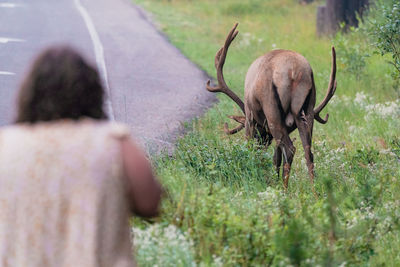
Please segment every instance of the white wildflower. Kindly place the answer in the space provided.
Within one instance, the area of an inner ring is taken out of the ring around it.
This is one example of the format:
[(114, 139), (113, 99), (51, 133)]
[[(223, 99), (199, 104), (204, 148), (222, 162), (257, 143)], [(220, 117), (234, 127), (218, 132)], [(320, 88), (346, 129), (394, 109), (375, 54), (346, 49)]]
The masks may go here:
[(251, 42), (254, 38), (251, 34), (251, 33), (246, 32), (242, 34), (242, 38), (240, 42), (239, 43), (240, 46), (248, 46), (252, 43)]
[(359, 214), (352, 215), (355, 217), (353, 217), (348, 221), (346, 223), (347, 229), (351, 229), (352, 228), (358, 224), (358, 219), (357, 215)]
[(349, 97), (345, 95), (344, 94), (341, 98), (342, 101), (346, 104), (348, 104), (350, 101), (351, 100), (350, 97)]
[(364, 106), (366, 103), (367, 99), (367, 95), (362, 91), (361, 92), (357, 92), (354, 100), (355, 103), (361, 106)]
[(334, 95), (333, 95), (330, 101), (330, 105), (332, 106), (336, 106), (340, 103), (339, 98), (338, 96)]
[(217, 257), (216, 255), (211, 256), (213, 257), (213, 266), (218, 267), (222, 267), (223, 265), (223, 261), (221, 257)]
[(391, 101), (383, 103), (380, 103), (368, 105), (365, 108), (367, 112), (367, 117), (370, 116), (375, 115), (383, 118), (388, 117), (400, 116), (400, 100), (395, 100), (397, 101)]
[(391, 151), (393, 150), (389, 149), (383, 149), (378, 151), (381, 152), (379, 153), (386, 155), (393, 156), (391, 157), (396, 157), (396, 154)]
[(357, 128), (356, 126), (352, 125), (350, 125), (348, 129), (349, 132), (353, 134), (356, 132)]
[(240, 191), (236, 193), (235, 196), (236, 197), (242, 196), (244, 194), (242, 193), (244, 192)]
[(257, 194), (260, 198), (264, 199), (268, 199), (274, 201), (278, 201), (280, 196), (281, 196), (281, 192), (271, 187), (267, 187), (266, 191), (262, 192), (260, 192)]
[(279, 207), (280, 199), (283, 198), (283, 192), (279, 190), (275, 190), (275, 189), (271, 187), (267, 187), (266, 191), (262, 192), (260, 192), (257, 194), (262, 203), (263, 207), (266, 207), (271, 213), (275, 213), (279, 211)]
[(335, 149), (335, 153), (343, 153), (345, 151), (345, 147), (341, 146), (342, 147), (337, 147), (339, 148)]
[(159, 224), (154, 224), (143, 230), (133, 227), (132, 230), (134, 237), (136, 249), (136, 257), (137, 261), (140, 266), (176, 266), (177, 263), (180, 266), (196, 266), (194, 258), (194, 245), (192, 240), (188, 237), (178, 228), (174, 225), (168, 225), (166, 228)]

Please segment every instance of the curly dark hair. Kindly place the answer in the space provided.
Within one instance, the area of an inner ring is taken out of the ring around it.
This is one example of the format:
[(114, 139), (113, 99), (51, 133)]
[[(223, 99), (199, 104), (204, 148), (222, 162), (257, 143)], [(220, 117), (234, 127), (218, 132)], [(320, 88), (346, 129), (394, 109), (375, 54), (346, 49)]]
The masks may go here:
[(89, 65), (76, 51), (69, 47), (65, 46), (59, 46), (50, 48), (41, 53), (34, 62), (28, 75), (22, 84), (17, 99), (17, 115), (16, 122), (20, 123), (24, 122), (31, 123), (42, 121), (49, 121), (61, 119), (70, 119), (77, 120), (83, 117), (88, 117), (96, 119), (106, 119), (107, 116), (103, 109), (104, 92), (99, 75), (95, 68)]

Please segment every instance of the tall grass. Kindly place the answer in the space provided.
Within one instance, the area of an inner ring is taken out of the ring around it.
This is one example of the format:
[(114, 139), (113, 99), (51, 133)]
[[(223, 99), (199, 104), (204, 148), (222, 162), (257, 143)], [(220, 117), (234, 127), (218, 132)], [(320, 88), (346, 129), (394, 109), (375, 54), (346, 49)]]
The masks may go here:
[[(226, 34), (236, 21), (240, 22), (239, 35), (230, 49), (225, 66), (225, 80), (242, 97), (245, 73), (252, 61), (273, 48), (284, 48), (298, 51), (309, 60), (315, 75), (318, 100), (322, 99), (328, 84), (330, 69), (330, 47), (335, 44), (338, 54), (338, 90), (324, 112), (331, 113), (327, 125), (316, 125), (313, 138), (313, 147), (316, 170), (316, 180), (313, 187), (309, 181), (300, 141), (295, 141), (297, 151), (291, 173), (288, 193), (284, 193), (282, 182), (277, 176), (272, 163), (273, 148), (264, 149), (253, 141), (245, 141), (243, 133), (227, 137), (222, 130), (222, 124), (227, 121), (226, 115), (239, 114), (240, 110), (225, 96), (219, 96), (220, 102), (202, 117), (188, 125), (190, 132), (179, 140), (174, 154), (157, 156), (154, 161), (157, 172), (168, 192), (163, 204), (163, 215), (157, 220), (160, 226), (176, 225), (191, 245), (187, 255), (194, 255), (194, 264), (201, 266), (288, 266), (384, 265), (395, 266), (400, 260), (400, 213), (397, 209), (400, 197), (400, 107), (391, 76), (391, 69), (385, 58), (375, 54), (365, 33), (360, 30), (347, 35), (339, 35), (334, 39), (318, 39), (315, 35), (315, 11), (319, 2), (309, 5), (299, 5), (297, 1), (288, 0), (250, 1), (228, 0), (223, 1), (155, 0), (134, 0), (153, 14), (159, 26), (182, 52), (211, 75), (215, 76), (214, 55), (224, 41)], [(147, 222), (135, 219), (136, 228), (151, 229)], [(166, 257), (165, 262), (170, 258), (164, 253), (158, 257)], [(139, 243), (139, 249), (150, 251)], [(160, 237), (160, 242), (167, 242), (165, 238)]]

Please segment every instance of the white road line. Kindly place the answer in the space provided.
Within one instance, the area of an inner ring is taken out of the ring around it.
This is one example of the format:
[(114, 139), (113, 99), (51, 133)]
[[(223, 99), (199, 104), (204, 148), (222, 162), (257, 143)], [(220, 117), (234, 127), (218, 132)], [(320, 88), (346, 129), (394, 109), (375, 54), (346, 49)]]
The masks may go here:
[(81, 3), (80, 0), (74, 0), (75, 5), (78, 10), (83, 18), (87, 27), (93, 43), (96, 58), (96, 62), (101, 75), (105, 86), (107, 91), (107, 97), (106, 104), (108, 109), (108, 113), (110, 120), (114, 121), (115, 119), (111, 101), (110, 99), (111, 93), (108, 81), (107, 72), (104, 56), (104, 50), (100, 39), (93, 22), (89, 14), (85, 8)]
[(1, 37), (0, 38), (0, 43), (5, 44), (11, 42), (26, 42), (26, 40), (13, 38)]
[(4, 71), (0, 71), (0, 75), (15, 75), (15, 73)]
[(0, 8), (10, 8), (20, 7), (24, 6), (20, 4), (10, 3), (4, 2), (6, 3), (0, 3)]

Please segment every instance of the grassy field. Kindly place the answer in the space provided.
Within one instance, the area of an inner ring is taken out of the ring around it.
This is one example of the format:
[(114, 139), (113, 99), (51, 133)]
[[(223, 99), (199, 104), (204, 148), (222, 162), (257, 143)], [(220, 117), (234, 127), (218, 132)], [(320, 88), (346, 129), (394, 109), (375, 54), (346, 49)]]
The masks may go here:
[(297, 151), (292, 168), (287, 194), (283, 189), (282, 181), (277, 176), (272, 164), (273, 146), (266, 150), (252, 141), (245, 141), (244, 132), (228, 137), (222, 131), (223, 123), (229, 121), (226, 115), (241, 114), (239, 109), (227, 96), (219, 96), (220, 102), (202, 117), (187, 125), (190, 132), (178, 141), (176, 151), (172, 156), (162, 155), (153, 160), (158, 175), (168, 192), (163, 204), (161, 217), (150, 223), (136, 218), (134, 223), (137, 262), (142, 266), (376, 266), (397, 266), (400, 261), (400, 113), (399, 89), (390, 76), (391, 68), (384, 57), (375, 54), (365, 32), (361, 30), (345, 35), (340, 34), (333, 39), (315, 37), (316, 8), (321, 1), (308, 5), (301, 5), (295, 0), (255, 0), (251, 1), (231, 0), (218, 1), (212, 0), (134, 0), (151, 14), (158, 26), (181, 51), (210, 75), (215, 77), (214, 56), (234, 23), (239, 22), (239, 35), (231, 46), (224, 69), (226, 81), (237, 94), (243, 97), (243, 84), (247, 69), (254, 59), (274, 48), (292, 49), (302, 54), (309, 60), (314, 72), (317, 89), (317, 103), (323, 98), (329, 80), (331, 55), (330, 46), (335, 45), (338, 55), (338, 88), (335, 95), (323, 112), (331, 114), (327, 125), (315, 124), (313, 142), (316, 173), (315, 185), (310, 185), (300, 139), (295, 131)]

